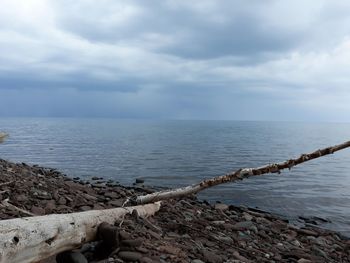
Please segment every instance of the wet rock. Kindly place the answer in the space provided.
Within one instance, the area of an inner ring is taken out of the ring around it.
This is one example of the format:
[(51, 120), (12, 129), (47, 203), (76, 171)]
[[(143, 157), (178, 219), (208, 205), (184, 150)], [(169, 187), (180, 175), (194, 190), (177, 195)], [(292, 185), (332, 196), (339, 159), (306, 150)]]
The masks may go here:
[(137, 178), (135, 181), (136, 184), (141, 184), (145, 182), (145, 180), (140, 178)]

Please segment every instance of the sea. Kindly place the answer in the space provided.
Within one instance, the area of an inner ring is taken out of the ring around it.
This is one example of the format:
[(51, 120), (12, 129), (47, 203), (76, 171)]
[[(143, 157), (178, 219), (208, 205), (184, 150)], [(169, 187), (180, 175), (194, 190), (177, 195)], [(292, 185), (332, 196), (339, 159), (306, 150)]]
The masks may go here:
[[(253, 167), (280, 162), (325, 147), (341, 143), (350, 140), (350, 123), (315, 123), (293, 122), (237, 121), (150, 120), (105, 119), (81, 118), (0, 118), (0, 130), (9, 133), (7, 140), (0, 145), (0, 158), (16, 162), (22, 162), (55, 168), (71, 177), (90, 178), (96, 176), (114, 180), (126, 185), (132, 185), (137, 178), (144, 179), (147, 186), (174, 188), (188, 185), (241, 168)], [(230, 204), (252, 207), (281, 215), (296, 223), (301, 222), (300, 217), (318, 217), (328, 221), (319, 226), (338, 231), (345, 236), (350, 237), (350, 148), (331, 155), (319, 158), (278, 174), (272, 174), (246, 179), (242, 181), (217, 186), (204, 191), (197, 196), (201, 199), (211, 202), (221, 201)]]

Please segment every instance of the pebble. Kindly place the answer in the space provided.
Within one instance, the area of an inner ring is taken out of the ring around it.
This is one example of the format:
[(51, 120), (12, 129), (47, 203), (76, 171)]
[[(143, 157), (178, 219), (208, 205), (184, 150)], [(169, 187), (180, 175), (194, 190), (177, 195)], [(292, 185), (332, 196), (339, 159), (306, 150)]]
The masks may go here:
[(233, 225), (232, 228), (234, 230), (245, 230), (250, 228), (255, 225), (254, 224), (252, 221), (241, 221), (243, 222), (239, 222)]
[(215, 209), (218, 210), (225, 211), (229, 209), (229, 206), (225, 204), (221, 203), (216, 203), (214, 206)]
[(118, 255), (121, 259), (131, 261), (137, 261), (141, 259), (142, 258), (142, 254), (138, 252), (128, 251), (121, 251), (123, 252), (119, 252)]

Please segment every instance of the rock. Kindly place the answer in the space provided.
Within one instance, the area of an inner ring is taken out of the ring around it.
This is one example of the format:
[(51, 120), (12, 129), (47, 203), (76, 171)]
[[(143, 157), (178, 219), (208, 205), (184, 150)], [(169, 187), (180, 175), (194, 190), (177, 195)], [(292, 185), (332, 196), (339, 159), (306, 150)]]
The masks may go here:
[(78, 252), (64, 252), (59, 254), (58, 254), (56, 258), (56, 262), (59, 263), (88, 263), (88, 262), (84, 255)]
[(301, 244), (298, 240), (294, 240), (289, 243), (293, 244), (295, 246), (300, 247), (301, 245)]
[(310, 236), (315, 236), (315, 237), (319, 235), (318, 233), (312, 230), (302, 228), (300, 229), (295, 230), (299, 233), (297, 234), (300, 234)]
[(87, 205), (79, 207), (79, 210), (82, 211), (86, 211), (91, 210), (91, 207), (89, 206), (85, 206)]
[(138, 261), (142, 258), (142, 254), (138, 252), (128, 251), (122, 251), (118, 253), (118, 255), (121, 259), (129, 261)]
[(118, 198), (119, 196), (119, 194), (115, 193), (117, 192), (111, 191), (109, 192), (105, 192), (104, 196), (107, 197), (111, 198), (112, 199)]
[(215, 209), (218, 210), (225, 211), (229, 209), (229, 206), (225, 204), (220, 203), (216, 203), (214, 206)]
[(44, 215), (45, 213), (45, 209), (44, 209), (40, 207), (34, 206), (32, 206), (31, 211), (33, 213), (36, 215)]
[(60, 197), (58, 201), (58, 204), (62, 205), (66, 205), (67, 202), (65, 198), (64, 197)]
[(225, 236), (217, 236), (217, 240), (218, 240), (225, 243), (233, 243), (233, 239), (231, 237)]
[(23, 194), (21, 195), (16, 196), (16, 200), (19, 202), (23, 202), (29, 199), (28, 198), (26, 195)]
[(140, 239), (127, 239), (122, 241), (122, 245), (132, 247), (140, 247), (142, 245), (143, 241), (143, 240), (139, 238)]
[(47, 213), (51, 213), (56, 207), (55, 202), (54, 200), (50, 200), (48, 201), (47, 202), (45, 208), (45, 212)]
[(133, 238), (130, 236), (132, 235), (127, 232), (123, 230), (122, 229), (119, 233), (119, 237), (123, 240), (127, 240)]
[(243, 222), (239, 222), (233, 225), (232, 228), (234, 230), (238, 230), (236, 231), (240, 230), (240, 231), (244, 230), (249, 229), (253, 226), (254, 226), (254, 223), (251, 221), (241, 221)]
[(190, 262), (192, 263), (205, 263), (201, 260), (199, 259), (195, 259)]
[(178, 255), (181, 253), (181, 249), (178, 248), (174, 246), (170, 245), (163, 245), (159, 247), (158, 246), (158, 250), (164, 253), (175, 255), (177, 256)]
[(298, 260), (297, 263), (312, 263), (312, 261), (302, 258)]
[(135, 181), (136, 184), (141, 184), (145, 182), (145, 180), (140, 178), (137, 178)]
[(253, 216), (245, 212), (243, 214), (244, 219), (248, 221), (251, 221), (253, 218)]
[(155, 261), (154, 261), (150, 258), (146, 257), (142, 257), (140, 260), (140, 263), (155, 263)]
[(234, 259), (241, 260), (239, 261), (245, 262), (249, 262), (249, 260), (243, 256), (241, 255), (240, 255), (238, 251), (234, 251), (232, 255)]
[(223, 262), (223, 259), (218, 255), (208, 250), (202, 250), (202, 254), (205, 261), (205, 262), (212, 263), (219, 263)]
[(112, 247), (118, 246), (119, 242), (118, 243), (119, 239), (118, 240), (119, 233), (118, 228), (109, 224), (110, 223), (102, 222), (98, 227), (97, 231), (97, 235), (104, 243), (109, 248), (114, 248)]
[(113, 200), (108, 202), (109, 205), (116, 207), (122, 207), (124, 203), (124, 200), (122, 199), (116, 199), (118, 200)]

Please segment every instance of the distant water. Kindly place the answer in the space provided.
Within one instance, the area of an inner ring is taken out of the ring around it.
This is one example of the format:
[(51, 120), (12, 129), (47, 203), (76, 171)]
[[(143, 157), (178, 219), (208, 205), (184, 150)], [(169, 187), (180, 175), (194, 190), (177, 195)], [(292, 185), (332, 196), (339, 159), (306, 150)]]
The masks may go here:
[[(4, 144), (0, 144), (0, 158), (57, 168), (73, 177), (78, 176), (84, 178), (99, 176), (116, 180), (124, 184), (132, 184), (136, 178), (144, 178), (147, 184), (156, 186), (175, 187), (187, 185), (240, 168), (253, 167), (284, 160), (324, 147), (350, 140), (350, 124), (324, 123), (254, 122), (222, 121), (144, 121), (105, 119), (60, 119), (56, 118), (22, 119), (5, 118), (0, 120), (0, 131), (6, 131), (11, 135)], [(337, 230), (350, 237), (350, 148), (341, 152), (306, 163), (279, 175), (274, 174), (245, 180), (241, 182), (223, 185), (204, 191), (199, 197), (210, 200), (219, 200), (229, 203), (254, 207), (281, 214), (293, 219), (300, 215), (307, 216), (317, 216), (329, 219), (333, 222), (325, 226)]]

